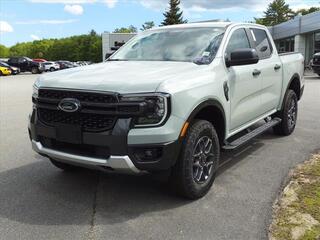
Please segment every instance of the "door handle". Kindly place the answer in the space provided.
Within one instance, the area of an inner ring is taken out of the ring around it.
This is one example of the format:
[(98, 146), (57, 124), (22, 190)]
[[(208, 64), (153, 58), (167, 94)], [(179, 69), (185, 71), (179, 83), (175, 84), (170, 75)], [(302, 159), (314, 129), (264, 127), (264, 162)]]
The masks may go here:
[(261, 71), (257, 69), (255, 69), (252, 74), (254, 76), (259, 76), (261, 73)]
[(281, 67), (281, 65), (277, 64), (274, 66), (274, 70), (279, 70)]

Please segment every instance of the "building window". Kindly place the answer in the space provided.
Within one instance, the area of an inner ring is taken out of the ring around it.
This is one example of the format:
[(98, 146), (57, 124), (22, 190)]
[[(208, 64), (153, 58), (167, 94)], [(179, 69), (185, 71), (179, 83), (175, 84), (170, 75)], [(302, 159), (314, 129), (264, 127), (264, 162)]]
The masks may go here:
[(277, 46), (278, 50), (279, 53), (292, 52), (294, 52), (294, 37), (290, 37), (290, 38), (283, 39), (276, 41), (278, 42)]
[(316, 53), (320, 52), (320, 32), (316, 32), (314, 35), (314, 53)]

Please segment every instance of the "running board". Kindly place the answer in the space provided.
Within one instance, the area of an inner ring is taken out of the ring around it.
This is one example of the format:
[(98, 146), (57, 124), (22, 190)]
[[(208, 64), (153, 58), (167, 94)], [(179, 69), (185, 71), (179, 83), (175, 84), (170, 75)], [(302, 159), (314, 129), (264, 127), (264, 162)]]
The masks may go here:
[(222, 149), (227, 151), (234, 150), (250, 141), (251, 140), (256, 137), (267, 131), (269, 129), (277, 125), (281, 122), (281, 119), (279, 118), (275, 118), (267, 122), (263, 125), (253, 130), (239, 138), (230, 143), (225, 144), (227, 145), (222, 146)]

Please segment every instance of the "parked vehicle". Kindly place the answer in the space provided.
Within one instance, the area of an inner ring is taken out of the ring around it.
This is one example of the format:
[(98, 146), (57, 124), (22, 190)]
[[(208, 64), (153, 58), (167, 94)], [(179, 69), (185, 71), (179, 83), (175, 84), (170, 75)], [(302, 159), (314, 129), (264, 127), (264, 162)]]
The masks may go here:
[(82, 66), (89, 65), (89, 62), (87, 61), (79, 61), (75, 63), (79, 64), (78, 65), (78, 66)]
[(45, 69), (45, 71), (49, 71), (52, 72), (60, 69), (60, 65), (58, 63), (54, 62), (46, 61), (48, 62), (44, 62), (43, 64)]
[(40, 63), (47, 62), (47, 60), (45, 59), (33, 59), (34, 62), (39, 62)]
[(77, 67), (82, 66), (76, 62), (71, 62), (74, 67)]
[(312, 62), (311, 66), (314, 72), (320, 76), (320, 52), (315, 54), (314, 55), (312, 61)]
[(61, 71), (63, 69), (66, 69), (76, 67), (69, 61), (65, 61), (59, 60), (61, 61), (56, 61), (56, 63), (58, 63), (60, 67)]
[(8, 64), (11, 66), (17, 67), (19, 68), (21, 72), (31, 72), (34, 74), (38, 73), (42, 73), (44, 71), (44, 67), (42, 63), (35, 62), (31, 59), (27, 57), (11, 57), (10, 59), (9, 57)]
[(18, 74), (20, 73), (20, 69), (17, 67), (15, 67), (11, 66), (4, 62), (0, 61), (0, 67), (5, 67), (10, 69), (11, 70), (11, 74), (14, 75)]
[(140, 33), (120, 49), (106, 62), (60, 72), (56, 72), (39, 78), (34, 84), (33, 101), (34, 106), (30, 118), (29, 131), (33, 149), (40, 154), (49, 158), (56, 167), (67, 170), (73, 169), (75, 165), (104, 170), (139, 174), (147, 172), (154, 174), (165, 173), (176, 191), (187, 198), (196, 199), (205, 195), (213, 183), (219, 164), (221, 150), (230, 151), (238, 148), (272, 127), (275, 133), (284, 136), (290, 135), (294, 130), (297, 122), (298, 104), (304, 89), (303, 73), (304, 69), (304, 57), (298, 53), (279, 55), (271, 36), (266, 27), (254, 24), (224, 23), (211, 22), (178, 25), (158, 28)]
[(12, 74), (11, 73), (11, 69), (7, 67), (0, 66), (0, 76), (4, 76)]

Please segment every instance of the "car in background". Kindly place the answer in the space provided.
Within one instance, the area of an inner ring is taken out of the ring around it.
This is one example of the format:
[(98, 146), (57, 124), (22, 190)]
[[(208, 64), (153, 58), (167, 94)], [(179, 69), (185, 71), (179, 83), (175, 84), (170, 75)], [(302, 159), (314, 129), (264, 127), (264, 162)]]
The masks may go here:
[(314, 72), (315, 73), (319, 75), (320, 77), (320, 52), (315, 54), (314, 55), (312, 61), (311, 66)]
[(5, 67), (10, 69), (11, 70), (11, 74), (14, 75), (18, 74), (20, 73), (20, 69), (17, 67), (11, 66), (6, 63), (7, 62), (0, 61), (0, 67)]
[(34, 62), (47, 62), (47, 60), (45, 59), (33, 59)]
[(58, 63), (50, 61), (46, 61), (48, 62), (44, 62), (43, 65), (44, 65), (45, 71), (48, 71), (52, 72), (60, 69), (60, 65)]
[(82, 66), (77, 62), (72, 62), (72, 63), (74, 67), (77, 67)]
[(85, 61), (78, 61), (75, 63), (79, 66), (84, 66), (89, 64)]
[(55, 62), (58, 63), (60, 67), (61, 70), (75, 67), (73, 63), (69, 61), (60, 60)]
[(44, 67), (43, 63), (36, 62), (31, 59), (27, 57), (11, 57), (10, 59), (9, 57), (8, 63), (11, 67), (12, 66), (20, 68), (20, 71), (23, 72), (31, 72), (32, 74), (41, 73), (44, 71)]
[(6, 76), (11, 74), (11, 72), (10, 68), (6, 67), (4, 67), (0, 66), (0, 76)]

